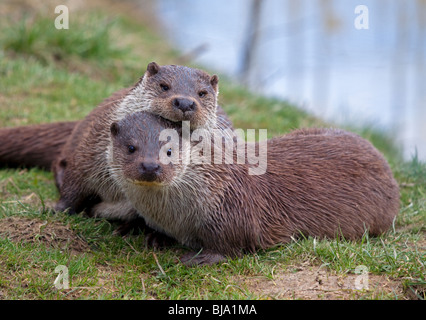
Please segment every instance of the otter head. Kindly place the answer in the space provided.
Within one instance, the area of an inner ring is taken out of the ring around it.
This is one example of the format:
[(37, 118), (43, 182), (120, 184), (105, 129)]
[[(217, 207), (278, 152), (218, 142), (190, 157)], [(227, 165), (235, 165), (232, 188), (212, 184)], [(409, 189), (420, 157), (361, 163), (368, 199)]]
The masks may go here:
[(164, 130), (175, 132), (177, 137), (179, 134), (180, 126), (158, 116), (145, 112), (137, 112), (127, 116), (118, 122), (112, 123), (110, 128), (112, 141), (112, 149), (109, 156), (110, 166), (113, 173), (119, 172), (120, 177), (124, 179), (126, 183), (143, 186), (153, 186), (162, 187), (171, 183), (175, 178), (182, 171), (182, 167), (178, 161), (171, 161), (179, 157), (179, 143), (171, 143), (160, 136)]
[(218, 88), (218, 78), (216, 75), (210, 76), (204, 71), (183, 66), (171, 65), (159, 66), (156, 62), (151, 62), (147, 67), (145, 74), (135, 86), (132, 91), (134, 102), (139, 103), (144, 106), (142, 110), (158, 115), (173, 122), (190, 121), (191, 129), (202, 128), (213, 128), (216, 123), (216, 115)]

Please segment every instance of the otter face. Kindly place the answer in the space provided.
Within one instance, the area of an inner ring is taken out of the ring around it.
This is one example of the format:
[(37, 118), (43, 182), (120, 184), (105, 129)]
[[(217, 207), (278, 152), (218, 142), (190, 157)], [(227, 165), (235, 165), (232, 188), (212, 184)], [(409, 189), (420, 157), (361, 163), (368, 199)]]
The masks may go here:
[(140, 95), (141, 101), (147, 106), (146, 110), (173, 122), (190, 121), (191, 129), (206, 127), (213, 127), (216, 122), (216, 111), (218, 88), (218, 78), (216, 75), (210, 76), (206, 72), (188, 67), (172, 65), (160, 66), (153, 61), (148, 66), (145, 74), (138, 84), (134, 88), (133, 92), (136, 96)]
[(162, 186), (170, 184), (174, 179), (181, 169), (180, 163), (171, 162), (165, 163), (164, 159), (170, 158), (179, 152), (179, 147), (175, 148), (171, 148), (166, 141), (160, 141), (160, 135), (163, 130), (168, 129), (179, 130), (179, 128), (172, 123), (152, 114), (144, 112), (138, 112), (128, 116), (120, 121), (112, 123), (111, 127), (112, 149), (112, 161), (111, 166), (112, 170), (119, 170), (123, 178), (129, 183), (144, 186)]

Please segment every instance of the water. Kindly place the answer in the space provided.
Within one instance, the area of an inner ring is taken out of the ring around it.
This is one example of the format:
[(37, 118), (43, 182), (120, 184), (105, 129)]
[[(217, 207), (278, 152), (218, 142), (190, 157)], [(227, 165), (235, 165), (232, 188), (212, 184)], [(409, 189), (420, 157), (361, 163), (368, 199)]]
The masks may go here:
[[(256, 20), (251, 15), (251, 0), (217, 0), (213, 1), (187, 0), (158, 0), (156, 4), (157, 16), (164, 25), (170, 40), (185, 53), (204, 45), (207, 49), (196, 58), (196, 62), (217, 70), (245, 83), (255, 91), (288, 100), (325, 119), (343, 124), (368, 125), (390, 132), (403, 149), (404, 156), (408, 159), (417, 151), (419, 158), (426, 161), (426, 2), (422, 0), (371, 0), (362, 2), (368, 10), (368, 29), (357, 29), (354, 23), (361, 12), (355, 13), (355, 9), (360, 3), (356, 0), (335, 1), (331, 0), (262, 0), (260, 5), (257, 35), (250, 50), (245, 50)], [(248, 51), (252, 55), (248, 61), (243, 60)], [(360, 21), (366, 27), (366, 19)]]

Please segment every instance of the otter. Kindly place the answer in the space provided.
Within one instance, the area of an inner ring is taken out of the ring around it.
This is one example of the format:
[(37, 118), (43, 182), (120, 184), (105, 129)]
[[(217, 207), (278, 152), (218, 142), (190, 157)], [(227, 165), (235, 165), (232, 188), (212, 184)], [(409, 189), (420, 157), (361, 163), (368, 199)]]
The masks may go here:
[[(92, 216), (128, 221), (138, 217), (137, 213), (121, 191), (121, 186), (111, 178), (111, 169), (107, 164), (108, 154), (108, 148), (111, 143), (110, 130), (111, 124), (117, 122), (136, 112), (145, 111), (172, 122), (181, 121), (189, 121), (192, 129), (199, 128), (211, 129), (216, 128), (232, 128), (232, 124), (217, 102), (218, 88), (218, 79), (216, 75), (211, 76), (201, 70), (177, 65), (160, 66), (154, 62), (148, 65), (147, 70), (141, 79), (131, 88), (125, 90), (114, 99), (97, 107), (83, 120), (77, 124), (58, 158), (53, 165), (55, 180), (60, 192), (60, 198), (55, 207), (55, 211), (67, 211), (70, 215), (84, 210)], [(146, 128), (145, 133), (150, 135), (150, 129)]]
[(5, 128), (0, 129), (0, 166), (17, 167), (23, 166), (28, 167), (38, 167), (46, 170), (50, 170), (53, 162), (58, 158), (61, 152), (61, 148), (64, 146), (72, 131), (76, 125), (78, 121), (71, 121), (67, 122), (61, 122)]
[[(137, 112), (111, 124), (111, 143), (108, 148), (107, 159), (112, 185), (119, 186), (131, 204), (145, 220), (148, 226), (174, 239), (193, 250), (180, 258), (183, 263), (189, 265), (210, 264), (222, 261), (228, 257), (239, 257), (244, 254), (286, 243), (301, 236), (305, 237), (359, 239), (366, 233), (376, 236), (388, 230), (399, 210), (399, 190), (388, 164), (380, 152), (368, 141), (355, 134), (338, 129), (304, 129), (267, 140), (267, 165), (265, 174), (249, 175), (250, 164), (246, 161), (242, 163), (195, 163), (183, 161), (167, 163), (163, 160), (174, 155), (182, 159), (186, 149), (181, 129), (177, 124), (145, 112)], [(178, 148), (169, 148), (168, 142), (161, 135), (164, 129), (174, 129), (183, 140)], [(258, 142), (251, 142), (258, 149)], [(250, 143), (244, 143), (248, 149)]]

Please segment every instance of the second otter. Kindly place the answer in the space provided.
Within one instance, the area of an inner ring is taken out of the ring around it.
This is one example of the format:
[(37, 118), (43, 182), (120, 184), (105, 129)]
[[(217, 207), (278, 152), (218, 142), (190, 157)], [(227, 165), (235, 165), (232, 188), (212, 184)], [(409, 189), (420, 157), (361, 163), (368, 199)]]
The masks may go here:
[[(176, 124), (146, 113), (139, 112), (128, 116), (111, 125), (111, 143), (108, 153), (108, 161), (113, 179), (150, 227), (176, 239), (181, 243), (199, 252), (186, 255), (181, 260), (188, 264), (207, 264), (221, 261), (227, 256), (239, 256), (244, 253), (286, 242), (299, 235), (331, 238), (342, 236), (348, 239), (360, 239), (367, 230), (370, 235), (378, 235), (390, 228), (399, 208), (399, 193), (398, 186), (385, 159), (369, 142), (354, 134), (340, 130), (326, 129), (299, 130), (287, 135), (267, 141), (267, 169), (264, 175), (248, 175), (249, 164), (197, 164), (191, 163), (163, 164), (159, 156), (167, 142), (161, 142), (160, 135), (164, 129), (176, 129)], [(167, 149), (167, 157), (174, 152), (185, 153), (181, 146), (179, 150)]]

